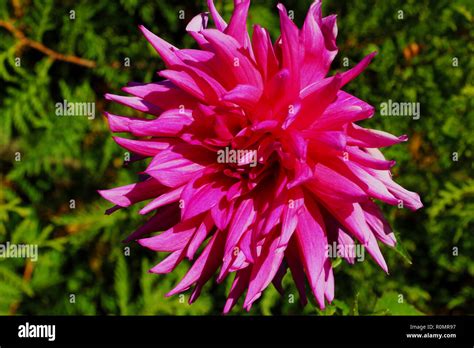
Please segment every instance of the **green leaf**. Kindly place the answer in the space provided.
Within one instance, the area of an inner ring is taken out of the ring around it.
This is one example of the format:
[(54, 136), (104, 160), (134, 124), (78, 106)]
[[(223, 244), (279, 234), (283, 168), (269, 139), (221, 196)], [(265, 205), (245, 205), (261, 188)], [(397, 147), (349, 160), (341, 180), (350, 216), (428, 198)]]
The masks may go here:
[(394, 291), (390, 291), (383, 294), (383, 296), (377, 300), (376, 304), (374, 308), (374, 314), (400, 315), (423, 315), (423, 313), (417, 309), (412, 305), (406, 302), (406, 300), (402, 294), (398, 294)]
[(411, 265), (412, 263), (411, 258), (408, 252), (404, 246), (401, 240), (399, 233), (394, 232), (396, 233), (395, 234), (397, 242), (394, 249), (407, 263)]
[(33, 290), (29, 284), (23, 280), (23, 278), (6, 266), (0, 266), (0, 283), (4, 283), (3, 282), (13, 288), (19, 289), (22, 292), (29, 296), (33, 296)]
[(120, 314), (125, 315), (129, 314), (130, 285), (130, 281), (125, 256), (122, 255), (118, 257), (115, 270), (115, 281), (114, 285), (117, 298), (118, 305), (120, 310)]

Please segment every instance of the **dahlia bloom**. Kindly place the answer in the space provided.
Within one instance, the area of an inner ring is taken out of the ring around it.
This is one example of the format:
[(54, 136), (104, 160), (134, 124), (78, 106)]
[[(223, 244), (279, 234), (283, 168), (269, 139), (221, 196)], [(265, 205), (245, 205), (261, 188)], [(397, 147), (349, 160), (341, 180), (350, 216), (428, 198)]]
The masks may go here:
[[(266, 29), (255, 24), (251, 37), (245, 28), (250, 0), (235, 0), (235, 7), (228, 25), (218, 14), (212, 0), (208, 0), (209, 11), (216, 28), (208, 29), (208, 12), (193, 18), (186, 29), (197, 42), (199, 49), (178, 49), (140, 26), (142, 32), (164, 61), (166, 69), (158, 73), (163, 81), (143, 84), (133, 83), (122, 89), (131, 96), (106, 94), (106, 98), (152, 116), (147, 118), (132, 118), (106, 113), (111, 132), (129, 132), (135, 139), (114, 137), (117, 144), (136, 155), (132, 160), (151, 159), (139, 182), (122, 187), (100, 191), (101, 196), (115, 204), (111, 211), (150, 199), (139, 213), (152, 214), (151, 218), (127, 238), (155, 251), (170, 253), (165, 259), (149, 271), (158, 274), (169, 273), (186, 258), (194, 262), (183, 279), (168, 295), (180, 293), (194, 287), (189, 302), (196, 300), (206, 282), (215, 274), (219, 283), (233, 272), (233, 281), (224, 310), (228, 312), (246, 291), (243, 307), (248, 311), (271, 281), (281, 293), (281, 280), (289, 268), (304, 305), (306, 301), (306, 282), (322, 309), (334, 298), (334, 280), (331, 259), (327, 252), (328, 245), (333, 243), (349, 249), (357, 243), (362, 244), (384, 271), (388, 270), (378, 244), (396, 245), (395, 237), (374, 200), (415, 210), (423, 206), (418, 195), (403, 188), (392, 180), (390, 170), (396, 162), (385, 159), (379, 148), (393, 145), (407, 140), (406, 136), (396, 136), (380, 131), (363, 128), (354, 122), (373, 117), (374, 107), (343, 91), (343, 87), (365, 69), (375, 54), (370, 54), (350, 70), (327, 77), (331, 63), (338, 52), (336, 44), (336, 15), (322, 17), (320, 0), (312, 4), (301, 30), (293, 23), (283, 5), (278, 4), (282, 35), (273, 43)], [(354, 263), (354, 255), (343, 255), (347, 262)]]

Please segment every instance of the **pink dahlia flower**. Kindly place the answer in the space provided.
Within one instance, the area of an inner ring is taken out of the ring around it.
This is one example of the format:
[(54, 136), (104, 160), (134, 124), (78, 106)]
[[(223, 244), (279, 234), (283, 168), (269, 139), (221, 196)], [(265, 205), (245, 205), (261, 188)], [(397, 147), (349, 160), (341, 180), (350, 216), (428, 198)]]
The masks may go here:
[[(128, 238), (151, 250), (170, 253), (165, 259), (150, 270), (156, 274), (169, 273), (186, 258), (194, 262), (187, 274), (168, 296), (194, 288), (189, 301), (196, 301), (205, 283), (215, 274), (219, 283), (232, 273), (235, 277), (223, 312), (228, 312), (245, 291), (244, 307), (248, 310), (271, 282), (282, 292), (281, 281), (288, 267), (300, 293), (302, 304), (306, 303), (306, 280), (321, 308), (334, 297), (334, 279), (328, 245), (335, 243), (348, 250), (356, 243), (361, 243), (383, 270), (388, 271), (377, 241), (395, 246), (395, 237), (374, 200), (407, 207), (415, 211), (422, 206), (418, 195), (403, 188), (392, 180), (390, 170), (396, 162), (385, 159), (379, 148), (393, 145), (407, 140), (406, 136), (397, 137), (385, 132), (363, 128), (354, 122), (373, 117), (374, 107), (343, 91), (343, 87), (365, 69), (375, 54), (370, 54), (352, 69), (326, 78), (330, 65), (337, 53), (336, 38), (337, 33), (336, 16), (322, 17), (320, 0), (313, 3), (300, 30), (290, 19), (283, 5), (278, 5), (282, 35), (273, 44), (267, 30), (255, 25), (251, 38), (245, 27), (250, 0), (235, 0), (235, 8), (229, 23), (225, 22), (216, 10), (212, 0), (207, 2), (216, 29), (208, 28), (208, 13), (198, 15), (187, 26), (188, 33), (197, 41), (199, 49), (178, 49), (141, 26), (142, 32), (164, 61), (166, 69), (158, 73), (164, 81), (144, 84), (133, 83), (122, 89), (132, 96), (106, 95), (107, 99), (130, 107), (152, 117), (135, 118), (106, 114), (112, 132), (126, 132), (139, 139), (114, 138), (119, 145), (136, 155), (135, 160), (151, 158), (143, 179), (137, 183), (100, 192), (103, 197), (116, 205), (111, 211), (150, 199), (139, 213), (154, 215)], [(350, 264), (354, 262), (354, 255), (343, 255)], [(146, 238), (151, 232), (161, 232)]]

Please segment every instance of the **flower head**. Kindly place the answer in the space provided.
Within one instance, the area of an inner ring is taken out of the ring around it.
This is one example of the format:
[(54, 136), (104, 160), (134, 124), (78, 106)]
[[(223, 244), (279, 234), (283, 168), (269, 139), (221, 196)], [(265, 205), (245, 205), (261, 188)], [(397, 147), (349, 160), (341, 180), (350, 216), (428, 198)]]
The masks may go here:
[[(235, 0), (235, 8), (228, 25), (219, 14), (211, 0), (207, 1), (216, 29), (207, 28), (208, 14), (197, 15), (187, 26), (187, 31), (197, 42), (199, 49), (178, 49), (141, 26), (142, 32), (164, 61), (167, 70), (160, 71), (161, 82), (141, 84), (134, 83), (122, 89), (131, 96), (106, 94), (106, 98), (152, 116), (147, 118), (132, 118), (106, 113), (111, 132), (129, 132), (135, 139), (113, 137), (120, 146), (135, 154), (137, 159), (151, 158), (142, 181), (134, 184), (100, 192), (102, 196), (116, 205), (113, 210), (151, 199), (141, 210), (141, 214), (153, 214), (146, 223), (127, 238), (155, 251), (170, 253), (163, 261), (150, 270), (154, 273), (169, 273), (185, 258), (194, 261), (189, 271), (169, 295), (177, 294), (193, 287), (190, 303), (196, 300), (204, 284), (215, 274), (219, 283), (231, 273), (235, 275), (224, 311), (228, 312), (246, 291), (244, 306), (248, 311), (271, 281), (281, 291), (281, 281), (288, 267), (300, 293), (302, 303), (306, 303), (306, 281), (322, 309), (334, 296), (334, 280), (328, 246), (334, 243), (348, 249), (361, 243), (383, 270), (388, 271), (377, 241), (394, 247), (395, 237), (376, 204), (375, 199), (394, 205), (403, 205), (415, 211), (422, 206), (418, 195), (403, 188), (391, 179), (390, 169), (396, 162), (386, 160), (378, 148), (389, 146), (408, 140), (406, 136), (397, 137), (385, 132), (363, 128), (354, 122), (373, 117), (374, 107), (343, 91), (343, 87), (365, 69), (375, 54), (370, 54), (352, 69), (327, 77), (330, 66), (337, 53), (336, 38), (337, 33), (336, 16), (322, 17), (320, 0), (312, 3), (301, 30), (293, 23), (283, 5), (278, 5), (282, 35), (273, 43), (267, 30), (255, 25), (251, 38), (245, 27), (250, 0)], [(354, 263), (354, 255), (348, 253), (342, 256), (350, 263)], [(150, 237), (144, 237), (152, 232), (161, 232)]]

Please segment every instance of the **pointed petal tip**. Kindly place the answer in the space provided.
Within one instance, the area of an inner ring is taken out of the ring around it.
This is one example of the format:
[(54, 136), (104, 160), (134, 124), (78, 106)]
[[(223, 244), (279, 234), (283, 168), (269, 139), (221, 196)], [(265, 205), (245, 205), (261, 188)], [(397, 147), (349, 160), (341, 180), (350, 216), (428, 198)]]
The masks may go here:
[(170, 297), (175, 295), (179, 293), (179, 291), (177, 291), (174, 289), (165, 294), (165, 297)]
[(420, 199), (419, 198), (419, 202), (415, 205), (413, 210), (415, 211), (420, 209), (424, 207), (424, 206)]
[(217, 284), (221, 284), (225, 278), (226, 278), (227, 274), (219, 274), (217, 278), (216, 277), (216, 282)]
[(125, 92), (126, 93), (130, 94), (129, 92), (131, 87), (134, 87), (132, 86), (129, 85), (121, 87), (121, 91)]
[(320, 310), (325, 310), (326, 308), (324, 298), (321, 303), (318, 299), (318, 305), (319, 303)]
[(370, 64), (374, 57), (378, 55), (378, 53), (379, 52), (375, 51), (369, 54), (364, 58), (363, 59), (361, 62), (364, 61), (366, 61), (366, 66), (368, 66)]
[(222, 313), (223, 314), (225, 315), (229, 313), (235, 304), (237, 302), (233, 300), (235, 299), (229, 298), (228, 298), (225, 303)]
[(325, 297), (329, 305), (331, 305), (333, 300), (334, 300), (334, 292), (330, 293), (325, 293)]
[(386, 263), (383, 257), (380, 259), (375, 261), (377, 262), (377, 263), (388, 276), (389, 274), (388, 265)]
[(148, 239), (150, 238), (140, 238), (142, 239), (137, 239), (136, 242), (141, 246), (147, 248), (149, 248), (150, 245)]
[(276, 6), (279, 11), (282, 12), (286, 13), (286, 9), (283, 3), (278, 3), (277, 6)]
[(118, 206), (120, 205), (116, 205), (108, 209), (103, 213), (106, 215), (110, 215), (114, 213), (116, 211), (121, 209), (122, 207)]
[(414, 197), (413, 198), (411, 201), (411, 206), (408, 208), (412, 211), (415, 211), (420, 209), (424, 207), (424, 205), (421, 200), (421, 198), (419, 194), (415, 192), (413, 192)]
[(115, 203), (113, 200), (113, 193), (112, 195), (111, 190), (103, 189), (105, 190), (97, 190), (97, 193), (103, 198), (110, 202)]
[(138, 25), (139, 30), (144, 34), (151, 33), (151, 31), (147, 29), (144, 25), (140, 24), (141, 25)]
[(247, 310), (248, 312), (251, 308), (253, 304), (256, 300), (260, 298), (262, 293), (261, 292), (257, 292), (250, 300), (250, 298), (246, 298), (244, 302), (244, 307), (248, 308)]
[(382, 241), (383, 240), (377, 239), (380, 241), (385, 245), (386, 245), (392, 248), (396, 247), (397, 241), (393, 232), (386, 235), (387, 238)]

